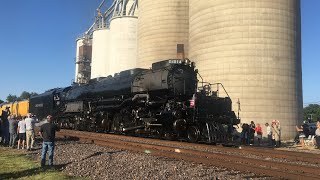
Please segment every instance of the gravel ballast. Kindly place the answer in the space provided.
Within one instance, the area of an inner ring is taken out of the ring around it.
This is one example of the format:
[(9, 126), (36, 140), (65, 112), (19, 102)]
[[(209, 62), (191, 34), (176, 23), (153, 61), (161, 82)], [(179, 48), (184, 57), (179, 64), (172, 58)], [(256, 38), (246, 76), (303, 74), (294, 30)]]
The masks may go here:
[[(240, 173), (235, 171), (183, 161), (176, 160), (157, 156), (153, 156), (151, 152), (147, 150), (143, 153), (135, 153), (102, 147), (92, 144), (75, 141), (65, 140), (57, 140), (54, 158), (54, 164), (62, 171), (71, 176), (85, 177), (91, 179), (253, 179), (269, 179), (264, 177), (258, 177), (251, 173)], [(40, 148), (29, 154), (33, 154), (35, 159), (39, 160), (40, 158), (41, 149)]]

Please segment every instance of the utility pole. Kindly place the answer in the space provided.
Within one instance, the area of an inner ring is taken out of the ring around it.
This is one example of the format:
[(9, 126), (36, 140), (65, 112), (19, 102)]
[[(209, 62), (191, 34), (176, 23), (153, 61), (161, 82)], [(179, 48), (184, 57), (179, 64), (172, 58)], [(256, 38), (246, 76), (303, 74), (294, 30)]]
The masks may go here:
[(313, 118), (313, 114), (312, 113), (308, 115), (311, 117), (308, 117), (310, 123), (311, 121), (312, 123)]

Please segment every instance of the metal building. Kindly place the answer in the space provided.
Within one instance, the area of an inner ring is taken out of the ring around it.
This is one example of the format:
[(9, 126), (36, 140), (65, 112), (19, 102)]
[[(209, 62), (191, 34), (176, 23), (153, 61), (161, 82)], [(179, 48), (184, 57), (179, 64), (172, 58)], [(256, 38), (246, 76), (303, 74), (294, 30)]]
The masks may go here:
[(234, 110), (237, 110), (237, 102), (239, 97), (241, 107), (240, 115), (242, 123), (253, 121), (262, 125), (275, 119), (280, 121), (281, 125), (281, 135), (283, 139), (293, 138), (296, 133), (295, 127), (302, 119), (302, 92), (301, 57), (301, 31), (300, 0), (265, 0), (261, 1), (257, 0), (216, 0), (208, 1), (190, 0), (190, 32), (189, 43), (190, 47), (189, 54), (190, 59), (195, 60), (200, 73), (206, 81), (223, 83), (232, 99), (234, 104)]
[(149, 68), (153, 62), (165, 59), (176, 58), (177, 56), (177, 45), (180, 44), (180, 48), (184, 46), (185, 56), (188, 57), (188, 38), (189, 18), (188, 16), (189, 8), (188, 0), (160, 0), (156, 1), (152, 0), (139, 0), (139, 8), (138, 31), (138, 67), (145, 68)]
[(76, 40), (76, 64), (75, 81), (76, 83), (83, 84), (88, 82), (91, 76), (91, 66), (90, 66), (92, 55), (92, 41), (88, 36), (84, 36), (79, 38)]

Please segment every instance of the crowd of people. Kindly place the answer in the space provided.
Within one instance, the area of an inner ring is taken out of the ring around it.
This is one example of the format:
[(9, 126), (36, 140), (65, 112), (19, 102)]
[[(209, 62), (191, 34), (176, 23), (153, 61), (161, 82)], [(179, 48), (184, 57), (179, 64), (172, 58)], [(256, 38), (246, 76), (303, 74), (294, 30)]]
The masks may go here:
[(297, 134), (295, 138), (295, 143), (298, 144), (300, 143), (302, 147), (305, 147), (306, 141), (305, 143), (305, 139), (313, 141), (310, 143), (313, 143), (316, 147), (316, 148), (320, 149), (320, 118), (316, 123), (316, 129), (312, 132), (310, 132), (311, 129), (309, 128), (307, 123), (301, 124), (303, 125), (296, 126)]
[[(5, 146), (13, 148), (21, 149), (25, 149), (29, 152), (35, 148), (35, 124), (37, 121), (35, 116), (30, 113), (28, 113), (26, 117), (17, 117), (11, 114), (10, 109), (8, 106), (2, 113), (0, 117), (0, 143)], [(47, 152), (49, 157), (48, 160), (48, 165), (51, 166), (53, 165), (53, 160), (55, 144), (55, 133), (60, 130), (57, 125), (53, 124), (53, 118), (50, 114), (47, 117), (47, 123), (45, 123), (40, 126), (39, 135), (43, 140), (42, 145), (41, 161), (40, 163), (43, 168), (45, 165), (46, 157)]]
[(1, 117), (1, 142), (2, 144), (13, 148), (17, 147), (17, 149), (26, 149), (29, 151), (33, 149), (34, 148), (35, 138), (35, 134), (34, 130), (36, 121), (35, 116), (34, 116), (30, 113), (25, 117), (17, 117), (13, 115), (10, 115), (10, 113), (9, 109), (6, 109), (6, 111), (3, 111)]
[[(240, 143), (243, 145), (255, 145), (260, 146), (262, 141), (263, 134), (262, 127), (259, 123), (255, 124), (252, 120), (250, 124), (244, 123), (241, 126), (242, 130), (240, 134)], [(267, 145), (270, 147), (280, 147), (281, 143), (281, 130), (280, 121), (276, 120), (272, 120), (271, 124), (267, 123), (265, 123), (266, 131), (266, 137)], [(297, 133), (296, 142), (298, 144), (300, 143), (302, 147), (305, 147), (305, 139), (309, 137), (309, 135), (311, 135), (308, 130), (309, 130), (308, 125), (304, 124), (300, 126), (296, 126)], [(313, 136), (311, 145), (312, 143), (316, 148), (320, 148), (320, 119), (316, 124), (316, 128), (317, 128), (312, 136)]]
[[(250, 124), (244, 123), (242, 125), (242, 130), (240, 135), (241, 143), (241, 144), (246, 145), (254, 145), (255, 143), (255, 138), (257, 141), (257, 145), (260, 146), (262, 141), (263, 134), (262, 127), (259, 123), (256, 126), (254, 122), (252, 120)], [(273, 120), (270, 127), (269, 123), (265, 123), (267, 135), (268, 145), (271, 147), (279, 147), (280, 145), (281, 130), (280, 126), (280, 122), (277, 120)]]

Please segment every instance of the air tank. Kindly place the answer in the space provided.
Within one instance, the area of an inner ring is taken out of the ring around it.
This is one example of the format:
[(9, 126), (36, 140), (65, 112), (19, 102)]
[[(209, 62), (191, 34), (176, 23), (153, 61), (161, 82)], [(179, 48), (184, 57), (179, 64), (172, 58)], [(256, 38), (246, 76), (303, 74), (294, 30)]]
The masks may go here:
[(111, 32), (110, 41), (110, 53), (109, 57), (110, 65), (110, 71), (109, 69), (110, 74), (118, 73), (121, 71), (135, 68), (137, 63), (137, 25), (138, 21), (136, 16), (120, 16), (112, 19), (110, 23), (110, 34)]
[(183, 44), (186, 58), (188, 55), (188, 29), (189, 25), (188, 14), (189, 11), (188, 0), (160, 0), (156, 1), (152, 0), (139, 0), (139, 8), (138, 31), (138, 67), (145, 68), (151, 67), (151, 64), (158, 61), (166, 59), (172, 59), (177, 57), (177, 44)]
[(110, 30), (106, 28), (100, 28), (102, 29), (97, 29), (93, 32), (92, 49), (92, 53), (91, 74), (91, 78), (104, 77), (108, 77), (106, 76), (111, 75), (110, 68)]
[(261, 1), (253, 0), (213, 0), (207, 1), (189, 0), (190, 4), (189, 56), (192, 60), (196, 61), (196, 65), (205, 81), (223, 83), (233, 101), (234, 106), (233, 110), (238, 111), (238, 98), (241, 106), (240, 116), (242, 123), (248, 123), (251, 121), (258, 123), (265, 129), (264, 123), (270, 123), (274, 120), (279, 120), (281, 125), (281, 139), (288, 139), (293, 138), (296, 133), (295, 126), (302, 121), (302, 86), (301, 63), (301, 27), (300, 0), (265, 0)]

